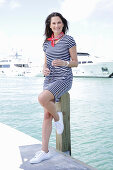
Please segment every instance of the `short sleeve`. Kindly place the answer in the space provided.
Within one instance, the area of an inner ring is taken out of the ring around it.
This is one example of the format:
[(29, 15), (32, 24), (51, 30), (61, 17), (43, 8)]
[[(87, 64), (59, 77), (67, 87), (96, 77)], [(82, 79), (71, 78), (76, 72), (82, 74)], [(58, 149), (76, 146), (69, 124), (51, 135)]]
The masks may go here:
[(43, 45), (43, 50), (45, 53), (48, 46), (48, 42), (44, 42)]
[(68, 35), (67, 36), (68, 47), (69, 49), (72, 48), (74, 46), (76, 46), (76, 42), (75, 42), (74, 38)]

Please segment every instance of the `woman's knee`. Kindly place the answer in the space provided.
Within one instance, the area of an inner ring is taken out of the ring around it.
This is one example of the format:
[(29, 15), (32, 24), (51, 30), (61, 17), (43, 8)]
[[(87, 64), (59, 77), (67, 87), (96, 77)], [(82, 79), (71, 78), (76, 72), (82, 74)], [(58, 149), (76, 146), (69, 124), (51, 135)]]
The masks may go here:
[(44, 99), (43, 98), (42, 93), (38, 96), (38, 100), (41, 105), (42, 105)]
[(47, 91), (42, 92), (38, 97), (38, 100), (39, 102), (43, 107), (47, 105), (49, 101), (50, 101), (55, 97), (51, 95), (53, 94), (49, 94), (51, 93)]
[(38, 99), (39, 103), (43, 106), (45, 106), (45, 105), (47, 101), (45, 100), (45, 96), (42, 92), (38, 97)]

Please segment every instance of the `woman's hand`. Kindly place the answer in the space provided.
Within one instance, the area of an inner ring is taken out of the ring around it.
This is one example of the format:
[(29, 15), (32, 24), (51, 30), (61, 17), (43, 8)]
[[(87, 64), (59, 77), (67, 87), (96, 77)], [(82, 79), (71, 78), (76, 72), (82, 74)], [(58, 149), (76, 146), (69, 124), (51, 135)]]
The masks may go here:
[(44, 67), (43, 70), (43, 74), (44, 76), (48, 76), (50, 74), (50, 70), (46, 67)]
[(52, 62), (52, 66), (66, 66), (66, 61), (59, 59), (54, 60)]

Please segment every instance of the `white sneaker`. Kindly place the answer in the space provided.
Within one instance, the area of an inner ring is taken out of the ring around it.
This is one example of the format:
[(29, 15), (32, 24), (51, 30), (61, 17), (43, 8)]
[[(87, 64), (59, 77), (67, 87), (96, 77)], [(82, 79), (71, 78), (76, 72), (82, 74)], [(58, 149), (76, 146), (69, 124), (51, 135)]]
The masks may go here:
[(41, 150), (41, 151), (36, 153), (35, 155), (30, 161), (31, 164), (39, 163), (50, 158), (52, 156), (49, 151), (48, 153), (47, 153)]
[(62, 112), (58, 112), (59, 117), (59, 121), (55, 122), (54, 121), (57, 133), (58, 134), (62, 134), (64, 129), (63, 119), (63, 115)]

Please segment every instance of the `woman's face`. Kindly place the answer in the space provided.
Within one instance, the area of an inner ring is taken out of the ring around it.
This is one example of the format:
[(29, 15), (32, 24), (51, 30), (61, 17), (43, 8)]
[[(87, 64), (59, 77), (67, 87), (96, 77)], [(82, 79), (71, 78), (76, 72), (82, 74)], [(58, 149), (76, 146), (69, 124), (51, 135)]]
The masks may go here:
[(57, 35), (61, 33), (64, 26), (64, 25), (60, 17), (58, 16), (53, 17), (51, 18), (50, 27), (52, 30), (55, 36), (56, 35)]

